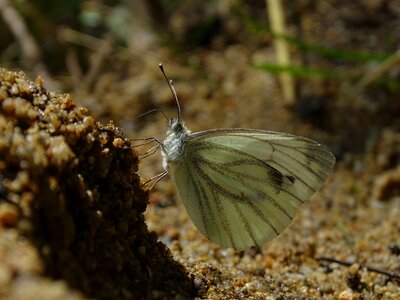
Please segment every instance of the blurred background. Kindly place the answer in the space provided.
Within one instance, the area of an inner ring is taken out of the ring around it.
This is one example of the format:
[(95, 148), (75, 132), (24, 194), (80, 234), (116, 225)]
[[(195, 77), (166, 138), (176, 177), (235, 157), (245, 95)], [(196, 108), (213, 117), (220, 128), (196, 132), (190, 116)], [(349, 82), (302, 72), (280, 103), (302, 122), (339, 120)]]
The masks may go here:
[[(174, 81), (188, 125), (195, 130), (217, 127), (252, 127), (301, 133), (321, 139), (341, 158), (347, 153), (361, 153), (376, 140), (384, 128), (399, 129), (399, 80), (400, 2), (380, 0), (360, 1), (329, 0), (323, 1), (302, 0), (298, 1), (242, 1), (238, 0), (200, 1), (163, 0), (103, 1), (52, 1), (0, 0), (0, 66), (27, 72), (31, 78), (42, 76), (48, 89), (72, 94), (76, 102), (87, 107), (97, 118), (106, 122), (111, 119), (131, 137), (137, 137), (146, 124), (161, 121), (162, 116), (156, 113), (139, 119), (135, 117), (157, 106), (169, 116), (175, 116), (175, 105), (171, 94), (158, 68), (158, 63), (163, 63), (167, 73)], [(151, 135), (162, 134), (165, 128), (156, 133), (153, 128), (143, 133)]]
[(160, 136), (164, 133), (163, 118), (157, 113), (138, 119), (134, 117), (158, 106), (169, 116), (175, 116), (175, 105), (171, 94), (158, 68), (158, 63), (163, 63), (167, 73), (174, 81), (189, 127), (196, 131), (217, 127), (251, 127), (290, 132), (310, 136), (328, 145), (340, 160), (347, 154), (363, 153), (372, 147), (386, 127), (398, 131), (400, 123), (399, 78), (400, 2), (387, 0), (355, 1), (334, 0), (320, 1), (242, 1), (238, 0), (200, 1), (163, 0), (105, 1), (52, 1), (0, 0), (0, 66), (27, 72), (32, 79), (41, 75), (48, 90), (69, 92), (77, 103), (87, 107), (95, 117), (105, 122), (111, 119), (131, 137), (155, 135)]

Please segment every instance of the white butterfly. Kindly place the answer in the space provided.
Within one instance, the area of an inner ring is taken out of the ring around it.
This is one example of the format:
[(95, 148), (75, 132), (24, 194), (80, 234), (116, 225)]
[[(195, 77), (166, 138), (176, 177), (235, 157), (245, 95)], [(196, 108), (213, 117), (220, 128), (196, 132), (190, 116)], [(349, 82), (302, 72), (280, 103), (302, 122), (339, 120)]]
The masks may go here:
[[(316, 191), (327, 177), (336, 162), (333, 154), (322, 145), (310, 139), (282, 133), (252, 129), (217, 129), (193, 133), (188, 130), (181, 118), (179, 103), (171, 81), (168, 82), (177, 102), (178, 118), (169, 120), (166, 140), (160, 143), (162, 151), (164, 172), (158, 176), (159, 180), (168, 173), (172, 174), (178, 192), (193, 222), (201, 233), (210, 240), (222, 246), (242, 250), (255, 245), (259, 246), (280, 234), (290, 223), (300, 205)], [(166, 76), (160, 63), (161, 72)]]

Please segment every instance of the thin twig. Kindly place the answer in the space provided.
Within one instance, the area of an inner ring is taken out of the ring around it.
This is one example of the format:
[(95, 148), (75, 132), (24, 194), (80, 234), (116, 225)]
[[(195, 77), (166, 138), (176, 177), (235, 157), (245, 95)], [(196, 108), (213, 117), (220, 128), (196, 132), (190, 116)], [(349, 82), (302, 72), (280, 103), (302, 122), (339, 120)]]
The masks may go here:
[(0, 0), (0, 12), (5, 22), (8, 26), (20, 45), (21, 46), (22, 54), (27, 64), (34, 66), (40, 61), (41, 54), (40, 49), (36, 42), (32, 36), (29, 32), (25, 23), (23, 19), (13, 6), (9, 0)]
[(367, 87), (386, 73), (391, 69), (396, 66), (400, 65), (400, 49), (399, 49), (378, 65), (364, 75), (359, 81), (356, 85), (353, 93), (357, 95), (359, 94)]
[[(382, 269), (366, 265), (359, 264), (361, 268), (362, 267), (371, 272), (373, 272), (388, 276), (391, 279), (395, 279), (400, 280), (400, 274), (399, 274)], [(327, 257), (319, 257), (315, 260), (321, 261), (325, 261), (333, 263), (335, 263), (346, 266), (350, 266), (356, 263), (354, 262), (349, 262)]]
[(80, 46), (85, 47), (94, 51), (97, 51), (103, 47), (103, 45), (108, 43), (110, 43), (103, 39), (102, 39), (74, 30), (70, 28), (63, 28), (59, 30), (59, 34), (58, 35), (60, 39), (64, 42), (75, 44)]
[(46, 78), (46, 86), (51, 89), (58, 89), (59, 86), (58, 82), (54, 81), (51, 77), (45, 65), (42, 60), (42, 54), (39, 46), (35, 40), (30, 33), (22, 17), (13, 6), (11, 1), (7, 0), (0, 0), (0, 12), (5, 22), (12, 32), (21, 48), (21, 51), (24, 63), (27, 68), (33, 70), (36, 74), (40, 75), (44, 78)]
[(66, 66), (69, 72), (70, 75), (71, 73), (71, 78), (75, 87), (79, 86), (81, 82), (83, 76), (83, 72), (81, 67), (79, 63), (78, 54), (76, 49), (72, 47), (70, 47), (66, 50), (65, 63), (66, 61)]
[[(281, 66), (286, 67), (290, 66), (290, 55), (288, 41), (281, 36), (286, 36), (285, 27), (285, 18), (281, 0), (266, 0), (267, 9), (267, 13), (269, 16), (271, 29), (273, 33), (279, 36), (274, 38), (274, 44), (276, 56), (277, 61)], [(287, 72), (283, 72), (279, 74), (281, 86), (286, 104), (290, 106), (294, 104), (295, 100), (295, 93), (294, 80), (293, 75)]]
[(90, 90), (95, 83), (101, 72), (103, 67), (106, 66), (106, 62), (112, 52), (113, 48), (113, 37), (109, 36), (105, 38), (104, 42), (97, 52), (93, 53), (90, 62), (89, 69), (82, 81), (83, 87)]

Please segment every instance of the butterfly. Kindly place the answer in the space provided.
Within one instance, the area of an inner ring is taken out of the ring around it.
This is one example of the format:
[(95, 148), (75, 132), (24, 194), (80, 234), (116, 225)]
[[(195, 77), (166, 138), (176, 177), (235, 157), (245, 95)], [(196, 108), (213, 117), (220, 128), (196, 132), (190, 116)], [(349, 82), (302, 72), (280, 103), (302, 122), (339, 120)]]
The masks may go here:
[(158, 142), (162, 152), (164, 172), (159, 175), (159, 179), (171, 173), (178, 193), (195, 226), (208, 239), (225, 248), (231, 247), (241, 251), (253, 246), (260, 246), (280, 234), (291, 222), (300, 205), (314, 194), (325, 180), (335, 164), (335, 157), (326, 147), (310, 139), (283, 133), (254, 129), (216, 129), (192, 133), (186, 126), (181, 117), (181, 111), (175, 89), (160, 64), (160, 68), (176, 100), (178, 113), (177, 118), (169, 119), (166, 140)]

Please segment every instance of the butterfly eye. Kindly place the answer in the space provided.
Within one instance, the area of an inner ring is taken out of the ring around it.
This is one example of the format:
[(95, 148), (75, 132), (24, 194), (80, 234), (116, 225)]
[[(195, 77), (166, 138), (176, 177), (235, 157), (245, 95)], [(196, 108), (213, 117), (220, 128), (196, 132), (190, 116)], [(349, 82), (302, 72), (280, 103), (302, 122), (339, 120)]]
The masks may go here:
[(181, 122), (180, 122), (176, 119), (172, 119), (168, 121), (168, 126), (173, 132), (178, 133), (182, 133), (184, 130), (184, 128)]
[(174, 131), (179, 132), (181, 132), (183, 129), (183, 127), (181, 123), (177, 122), (174, 124)]

